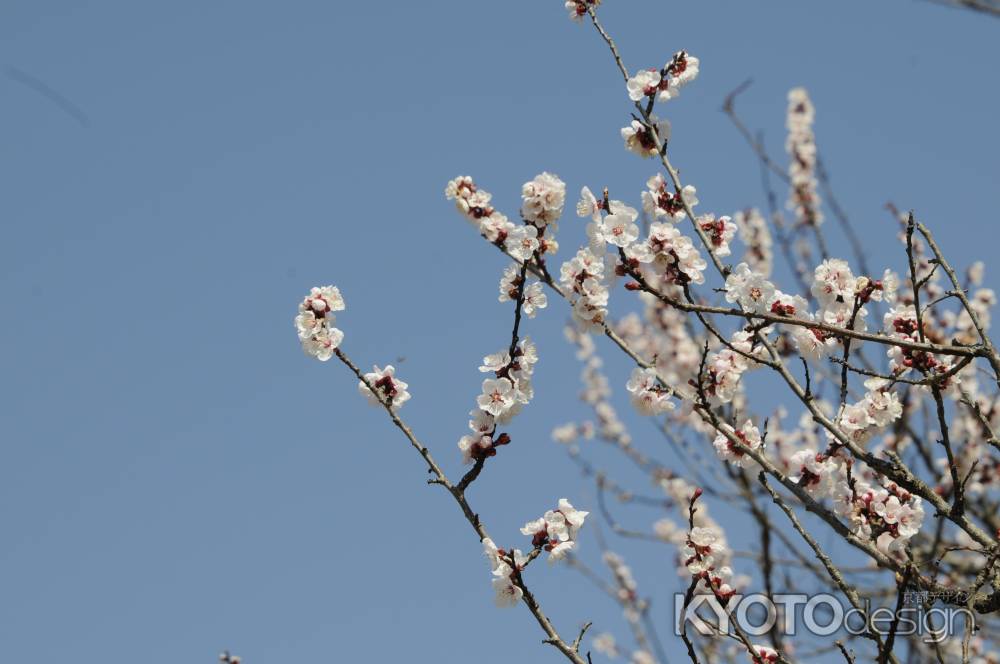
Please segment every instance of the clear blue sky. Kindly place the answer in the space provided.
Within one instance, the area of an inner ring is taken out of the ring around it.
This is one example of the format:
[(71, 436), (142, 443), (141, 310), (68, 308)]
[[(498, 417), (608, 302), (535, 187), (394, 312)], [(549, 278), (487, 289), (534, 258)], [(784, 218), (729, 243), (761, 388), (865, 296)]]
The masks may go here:
[[(554, 661), (526, 610), (497, 611), (478, 542), (443, 492), (425, 486), (422, 466), (381, 413), (366, 406), (342, 366), (309, 361), (299, 350), (292, 325), (296, 302), (310, 285), (336, 282), (347, 297), (344, 348), (362, 365), (396, 361), (414, 396), (402, 411), (452, 474), (460, 472), (456, 445), (481, 380), (478, 361), (509, 338), (510, 306), (495, 302), (503, 261), (456, 216), (441, 194), (449, 177), (470, 172), (513, 214), (521, 183), (544, 169), (561, 175), (572, 191), (606, 185), (634, 205), (653, 166), (624, 152), (618, 133), (630, 107), (605, 47), (591, 29), (568, 21), (560, 0), (393, 2), (7, 2), (0, 11), (0, 220), (0, 287), (5, 313), (0, 333), (0, 661), (173, 664), (210, 661), (228, 647), (252, 664), (385, 661), (483, 662)], [(818, 108), (817, 138), (839, 194), (879, 260), (896, 251), (884, 201), (917, 209), (959, 264), (990, 256), (996, 242), (1000, 22), (918, 1), (771, 2), (608, 0), (600, 9), (631, 67), (658, 65), (681, 47), (701, 57), (701, 78), (668, 108), (674, 126), (673, 157), (709, 212), (763, 204), (755, 160), (718, 108), (727, 92), (750, 75), (757, 82), (741, 101), (743, 116), (781, 153), (786, 89), (806, 84)], [(556, 301), (526, 328), (540, 347), (535, 401), (510, 429), (516, 442), (491, 463), (470, 497), (501, 545), (522, 542), (517, 528), (563, 497), (593, 508), (591, 491), (549, 436), (552, 426), (585, 413), (576, 402), (578, 368), (560, 333), (568, 310)], [(585, 618), (625, 638), (618, 611), (570, 571), (539, 569), (529, 580), (558, 626), (569, 633)], [(664, 599), (678, 584), (665, 548), (641, 547), (631, 559), (643, 590)], [(569, 217), (560, 230), (566, 256), (582, 238), (582, 226)], [(661, 444), (647, 423), (630, 416), (637, 439), (651, 451)], [(615, 388), (622, 392), (626, 368), (608, 348)], [(76, 117), (39, 90), (38, 81), (86, 116)], [(658, 515), (640, 509), (623, 518), (647, 527)]]

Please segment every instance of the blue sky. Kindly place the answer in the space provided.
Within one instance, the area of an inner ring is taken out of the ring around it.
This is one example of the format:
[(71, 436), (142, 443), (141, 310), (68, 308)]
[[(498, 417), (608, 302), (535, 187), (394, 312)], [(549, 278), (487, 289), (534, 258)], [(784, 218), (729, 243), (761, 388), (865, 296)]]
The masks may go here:
[[(32, 2), (8, 0), (0, 11), (0, 178), (3, 182), (0, 287), (7, 314), (0, 335), (4, 407), (0, 414), (0, 660), (30, 664), (64, 661), (166, 664), (207, 661), (228, 647), (252, 664), (324, 661), (553, 661), (527, 611), (496, 611), (478, 543), (445, 494), (424, 485), (422, 466), (381, 413), (364, 405), (344, 368), (302, 357), (291, 325), (296, 303), (310, 285), (335, 282), (347, 298), (344, 348), (361, 366), (396, 362), (414, 397), (402, 412), (452, 475), (460, 472), (456, 445), (479, 385), (478, 361), (509, 338), (510, 306), (496, 303), (496, 284), (505, 263), (458, 218), (441, 194), (448, 178), (472, 173), (507, 212), (516, 211), (521, 183), (544, 169), (559, 174), (573, 191), (604, 186), (633, 205), (654, 167), (624, 152), (617, 132), (630, 111), (622, 83), (604, 46), (590, 28), (570, 23), (559, 0), (488, 2)], [(999, 175), (996, 77), (1000, 22), (918, 1), (773, 2), (608, 0), (600, 10), (631, 68), (658, 65), (681, 47), (701, 57), (701, 77), (667, 110), (674, 127), (672, 157), (709, 212), (763, 205), (755, 159), (718, 108), (727, 92), (751, 75), (756, 82), (740, 101), (741, 115), (781, 154), (786, 90), (805, 84), (818, 108), (817, 140), (838, 192), (880, 266), (901, 266), (885, 201), (917, 209), (958, 265), (987, 256), (997, 238), (993, 197)], [(568, 311), (555, 302), (526, 328), (540, 347), (535, 401), (510, 429), (516, 442), (492, 462), (469, 496), (500, 543), (519, 543), (518, 527), (564, 497), (593, 508), (591, 491), (549, 436), (552, 426), (585, 413), (575, 400), (579, 369), (560, 335)], [(625, 638), (618, 611), (569, 570), (538, 570), (529, 580), (558, 626), (569, 634), (584, 619)], [(666, 549), (628, 545), (642, 589), (664, 598), (678, 586)], [(652, 452), (662, 445), (649, 423), (630, 417), (635, 437)], [(582, 239), (582, 225), (568, 217), (560, 230), (564, 256)], [(628, 367), (604, 345), (614, 385), (622, 392)], [(66, 100), (85, 121), (27, 83), (25, 75)], [(658, 516), (641, 510), (622, 518), (646, 526)]]

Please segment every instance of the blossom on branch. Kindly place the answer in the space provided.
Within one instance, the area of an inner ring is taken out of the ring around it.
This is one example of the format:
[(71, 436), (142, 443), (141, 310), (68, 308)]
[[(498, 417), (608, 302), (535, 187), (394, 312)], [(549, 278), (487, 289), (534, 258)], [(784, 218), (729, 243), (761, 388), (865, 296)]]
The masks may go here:
[[(395, 409), (401, 406), (411, 398), (407, 390), (408, 384), (395, 377), (395, 369), (391, 364), (382, 369), (375, 365), (373, 371), (364, 374), (365, 381), (359, 381), (358, 387), (360, 393), (368, 399), (369, 403), (375, 406), (382, 405), (383, 400)], [(366, 381), (374, 387), (375, 393), (367, 386)]]
[(628, 126), (621, 129), (621, 135), (625, 142), (626, 149), (641, 157), (647, 158), (658, 155), (663, 143), (669, 140), (671, 128), (669, 121), (659, 119), (654, 115), (650, 115), (651, 126), (635, 118)]
[(541, 548), (549, 553), (548, 561), (552, 563), (562, 559), (575, 547), (576, 537), (589, 512), (576, 510), (568, 500), (564, 498), (559, 500), (557, 509), (546, 511), (542, 518), (527, 523), (521, 530), (522, 534), (532, 537), (532, 547)]
[(332, 326), (335, 319), (333, 312), (345, 310), (345, 302), (336, 286), (313, 287), (300, 304), (295, 321), (297, 333), (305, 353), (322, 361), (328, 361), (343, 339), (343, 332)]

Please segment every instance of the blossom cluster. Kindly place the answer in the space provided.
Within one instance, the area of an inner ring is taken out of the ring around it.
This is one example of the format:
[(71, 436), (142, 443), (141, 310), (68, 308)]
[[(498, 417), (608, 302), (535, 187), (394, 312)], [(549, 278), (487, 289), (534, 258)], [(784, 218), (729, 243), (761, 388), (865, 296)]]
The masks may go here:
[[(938, 385), (943, 391), (959, 389), (961, 376), (945, 376), (952, 367), (952, 361), (948, 358), (920, 350), (891, 346), (887, 352), (890, 359), (890, 367), (895, 375), (904, 375), (914, 370), (931, 377), (938, 377)], [(925, 329), (921, 336), (915, 308), (912, 304), (899, 304), (886, 313), (883, 320), (885, 331), (890, 337), (910, 342), (919, 342), (926, 338), (929, 330)], [(925, 318), (922, 322), (926, 326), (928, 322)]]
[(815, 174), (817, 153), (812, 127), (815, 117), (815, 109), (806, 90), (802, 88), (794, 88), (788, 94), (788, 105), (786, 150), (790, 156), (789, 175), (791, 186), (788, 208), (795, 212), (798, 223), (802, 225), (817, 226), (821, 224), (823, 219)]
[(305, 353), (322, 361), (328, 361), (343, 339), (343, 332), (332, 325), (335, 320), (333, 312), (345, 310), (345, 303), (338, 288), (334, 286), (313, 287), (310, 292), (299, 305), (295, 320), (295, 324), (302, 347)]
[(605, 323), (609, 293), (606, 283), (606, 257), (594, 253), (591, 248), (581, 248), (573, 258), (563, 263), (560, 269), (560, 282), (569, 294), (574, 321), (588, 328), (599, 328)]
[(888, 426), (901, 417), (903, 410), (903, 405), (887, 380), (879, 378), (870, 378), (864, 382), (867, 391), (863, 399), (856, 403), (844, 406), (839, 419), (840, 427), (852, 440), (860, 445), (866, 443), (874, 434)]
[(534, 548), (542, 549), (548, 552), (548, 562), (552, 563), (562, 559), (575, 548), (577, 535), (589, 512), (576, 510), (568, 500), (564, 498), (559, 500), (557, 509), (548, 510), (541, 518), (528, 522), (521, 529), (521, 533), (530, 537)]
[(715, 403), (730, 403), (736, 398), (742, 377), (745, 372), (760, 366), (757, 360), (767, 352), (762, 345), (756, 345), (752, 334), (744, 330), (738, 330), (724, 347), (709, 356), (706, 362), (703, 388), (707, 396)]
[(744, 575), (734, 576), (731, 567), (733, 553), (728, 544), (723, 529), (711, 516), (707, 506), (703, 502), (692, 512), (693, 503), (702, 496), (702, 490), (693, 486), (683, 478), (675, 476), (661, 479), (660, 484), (677, 509), (689, 520), (689, 528), (681, 528), (671, 519), (661, 519), (654, 524), (653, 528), (657, 537), (674, 545), (679, 553), (677, 573), (683, 577), (692, 576), (698, 579), (697, 591), (701, 593), (717, 593), (730, 594), (748, 584), (750, 579)]
[(558, 219), (562, 213), (565, 196), (565, 184), (556, 176), (544, 171), (522, 187), (522, 207), (521, 212), (524, 223), (517, 226), (491, 204), (492, 194), (480, 188), (470, 176), (460, 176), (450, 181), (445, 190), (446, 198), (455, 202), (456, 207), (470, 223), (474, 224), (485, 238), (503, 249), (518, 261), (529, 261), (533, 256), (557, 252), (558, 245), (553, 236)]
[(458, 443), (464, 463), (471, 463), (496, 454), (496, 447), (509, 443), (511, 438), (506, 434), (496, 435), (496, 425), (507, 423), (530, 401), (534, 394), (531, 379), (538, 358), (536, 346), (527, 336), (515, 346), (513, 357), (507, 349), (484, 357), (483, 363), (479, 368), (481, 372), (493, 374), (493, 378), (484, 379), (477, 401), (478, 410), (472, 410), (469, 425), (471, 434), (462, 437)]
[(633, 405), (640, 414), (647, 415), (658, 415), (673, 409), (675, 405), (670, 400), (672, 392), (662, 384), (658, 377), (655, 369), (649, 368), (635, 367), (626, 386)]
[(743, 447), (759, 452), (763, 446), (762, 436), (758, 428), (753, 424), (751, 420), (747, 420), (741, 428), (729, 431), (731, 437), (727, 436), (720, 432), (713, 442), (713, 444), (720, 459), (728, 461), (737, 467), (741, 467), (753, 461), (740, 446), (735, 444), (731, 438), (732, 437), (737, 439)]
[[(817, 359), (829, 354), (837, 345), (839, 337), (807, 323), (813, 323), (865, 332), (868, 312), (864, 304), (871, 301), (894, 301), (898, 282), (894, 274), (887, 270), (880, 281), (865, 277), (855, 277), (846, 261), (839, 259), (826, 259), (816, 267), (810, 291), (820, 308), (814, 313), (810, 312), (804, 297), (784, 293), (776, 288), (763, 272), (744, 262), (737, 265), (726, 279), (726, 300), (737, 304), (746, 313), (769, 314), (804, 321), (804, 323), (790, 326), (788, 332), (799, 352), (806, 358)], [(909, 329), (906, 324), (896, 326), (905, 331)]]
[(545, 308), (549, 302), (541, 282), (536, 281), (526, 285), (522, 279), (520, 270), (516, 264), (511, 264), (505, 269), (499, 284), (499, 302), (516, 301), (522, 297), (522, 312), (530, 318), (534, 318), (538, 311)]
[(647, 189), (641, 193), (643, 208), (646, 213), (658, 221), (680, 221), (686, 217), (686, 208), (692, 208), (698, 204), (697, 191), (693, 185), (684, 185), (679, 194), (670, 186), (661, 174), (656, 174), (647, 180)]
[(682, 551), (685, 566), (692, 576), (699, 579), (706, 588), (721, 600), (726, 600), (734, 594), (735, 590), (730, 583), (734, 574), (731, 568), (725, 565), (718, 565), (717, 559), (720, 553), (727, 553), (717, 531), (711, 528), (695, 526), (691, 528), (687, 536), (686, 545)]
[(490, 538), (484, 538), (482, 542), (485, 554), (490, 565), (493, 578), (492, 584), (495, 592), (495, 602), (498, 607), (508, 607), (516, 605), (523, 596), (523, 591), (516, 579), (529, 560), (518, 548), (509, 552), (503, 549), (498, 548)]
[(890, 482), (885, 487), (873, 486), (861, 480), (844, 479), (837, 482), (832, 491), (836, 512), (848, 520), (855, 535), (867, 539), (874, 540), (878, 549), (887, 555), (894, 552), (901, 552), (908, 541), (918, 533), (925, 516), (921, 498)]
[(659, 118), (650, 113), (648, 122), (637, 119), (632, 120), (628, 126), (622, 128), (620, 132), (627, 150), (641, 157), (646, 158), (657, 156), (661, 149), (661, 144), (669, 140), (671, 132), (671, 125), (668, 120)]
[[(358, 387), (361, 394), (367, 398), (370, 404), (377, 406), (387, 402), (392, 408), (398, 408), (411, 398), (407, 390), (408, 384), (398, 379), (395, 375), (395, 369), (392, 365), (388, 365), (383, 369), (375, 365), (372, 372), (364, 373), (365, 381), (359, 381)], [(369, 386), (373, 386), (374, 392)]]
[(641, 70), (627, 80), (626, 86), (629, 97), (632, 101), (638, 102), (645, 99), (655, 97), (663, 103), (678, 96), (682, 87), (696, 78), (699, 70), (699, 60), (685, 51), (676, 52), (670, 62), (660, 69), (651, 69)]

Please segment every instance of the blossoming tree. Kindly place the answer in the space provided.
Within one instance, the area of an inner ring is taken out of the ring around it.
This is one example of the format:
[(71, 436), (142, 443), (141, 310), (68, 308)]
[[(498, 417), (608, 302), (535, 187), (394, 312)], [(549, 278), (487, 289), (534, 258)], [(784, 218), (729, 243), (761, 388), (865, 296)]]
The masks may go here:
[[(788, 185), (788, 211), (747, 209), (724, 216), (702, 210), (696, 187), (682, 181), (670, 157), (670, 122), (659, 117), (699, 75), (699, 59), (682, 49), (651, 69), (629, 70), (597, 14), (599, 0), (566, 1), (571, 20), (589, 23), (610, 49), (633, 109), (620, 133), (626, 150), (655, 164), (636, 208), (614, 197), (607, 188), (582, 186), (575, 210), (586, 236), (575, 251), (560, 250), (556, 237), (566, 204), (566, 184), (545, 171), (522, 186), (522, 206), (515, 217), (493, 207), (491, 194), (469, 175), (450, 180), (444, 193), (483, 241), (511, 259), (500, 277), (498, 299), (512, 308), (511, 336), (478, 367), (485, 377), (455, 451), (467, 468), (461, 478), (448, 477), (434, 457), (448, 451), (422, 442), (401, 416), (411, 389), (390, 364), (365, 371), (346, 353), (345, 333), (334, 324), (346, 301), (336, 286), (314, 287), (300, 303), (295, 323), (304, 352), (323, 362), (335, 358), (355, 375), (361, 395), (384, 412), (420, 457), (430, 475), (429, 483), (448, 493), (482, 545), (498, 606), (523, 605), (542, 629), (544, 641), (574, 664), (626, 654), (610, 632), (586, 640), (589, 623), (569, 634), (559, 631), (529, 587), (537, 558), (597, 577), (576, 558), (579, 532), (595, 518), (564, 497), (522, 527), (520, 548), (507, 547), (512, 534), (487, 531), (489, 506), (472, 507), (468, 491), (512, 438), (504, 429), (532, 400), (538, 348), (525, 333), (525, 322), (558, 301), (572, 316), (565, 335), (583, 365), (583, 399), (592, 417), (555, 426), (552, 436), (596, 487), (602, 523), (622, 538), (654, 540), (668, 548), (685, 583), (684, 610), (705, 595), (727, 612), (735, 595), (758, 590), (773, 598), (779, 589), (778, 567), (793, 568), (858, 611), (866, 627), (856, 638), (798, 640), (776, 626), (760, 637), (702, 615), (716, 629), (697, 633), (682, 627), (679, 636), (690, 661), (806, 662), (826, 651), (845, 660), (997, 662), (994, 620), (1000, 601), (997, 501), (1000, 356), (988, 334), (993, 292), (982, 287), (982, 263), (959, 273), (915, 214), (891, 210), (899, 225), (899, 263), (874, 271), (826, 184), (813, 135), (814, 108), (804, 88), (788, 92), (787, 170), (751, 135), (735, 112), (735, 92), (724, 107), (768, 171)], [(610, 495), (625, 505), (645, 499), (588, 462), (578, 442), (592, 438), (608, 443), (643, 471), (665, 496), (649, 500), (670, 512), (644, 533), (619, 526), (604, 499)], [(605, 336), (633, 371), (624, 387), (636, 412), (653, 419), (687, 464), (683, 469), (656, 462), (638, 450), (616, 412), (593, 337)], [(648, 608), (622, 555), (607, 549), (605, 591), (624, 610), (634, 645), (627, 654), (635, 664), (669, 661), (655, 628), (642, 618)], [(952, 605), (971, 615), (958, 638), (930, 643), (897, 629), (874, 629), (873, 605), (899, 609), (907, 595), (918, 592), (924, 608)], [(745, 512), (760, 534), (741, 558), (709, 507), (716, 499)], [(770, 374), (787, 398), (778, 410), (751, 398), (750, 374)], [(855, 250), (849, 260), (828, 255), (824, 210), (830, 210)], [(771, 280), (778, 260), (786, 262), (793, 279), (782, 287)], [(615, 298), (634, 300), (639, 310), (615, 316), (610, 303)], [(844, 566), (845, 550), (867, 561), (863, 566)]]

